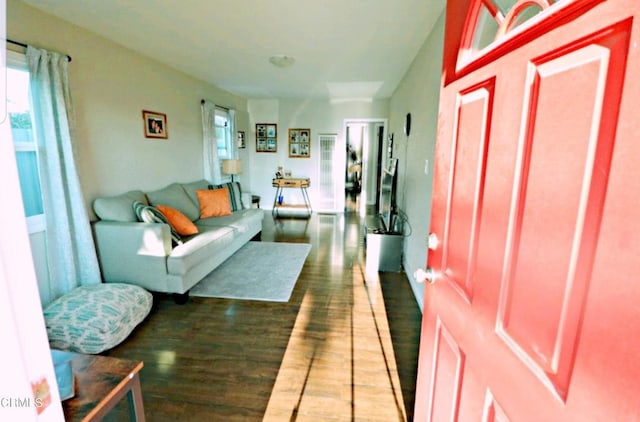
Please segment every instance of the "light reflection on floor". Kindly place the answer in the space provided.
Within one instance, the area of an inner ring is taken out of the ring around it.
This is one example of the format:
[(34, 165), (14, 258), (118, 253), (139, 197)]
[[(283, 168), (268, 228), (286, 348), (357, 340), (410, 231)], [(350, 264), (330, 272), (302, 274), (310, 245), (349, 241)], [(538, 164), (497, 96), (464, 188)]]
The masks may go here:
[[(314, 299), (312, 291), (308, 291), (303, 300), (264, 416), (264, 421), (316, 421), (320, 420), (351, 421), (406, 421), (406, 415), (394, 353), (381, 290), (378, 282), (364, 283), (361, 266), (356, 264), (353, 268), (353, 281), (352, 296), (336, 295), (325, 301)], [(342, 315), (342, 318), (327, 318), (333, 325), (315, 324), (313, 319), (325, 313)], [(320, 304), (327, 307), (320, 313), (317, 308)]]

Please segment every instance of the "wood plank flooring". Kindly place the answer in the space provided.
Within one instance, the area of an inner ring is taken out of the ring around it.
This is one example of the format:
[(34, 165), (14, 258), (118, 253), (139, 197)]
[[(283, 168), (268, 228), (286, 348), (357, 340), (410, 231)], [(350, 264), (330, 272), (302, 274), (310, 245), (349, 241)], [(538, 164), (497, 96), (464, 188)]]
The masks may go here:
[[(145, 361), (141, 379), (147, 421), (412, 421), (421, 314), (404, 273), (380, 273), (379, 281), (364, 282), (363, 238), (359, 219), (353, 214), (335, 215), (315, 214), (309, 219), (273, 219), (266, 210), (262, 236), (262, 241), (305, 242), (313, 245), (288, 304), (208, 298), (192, 298), (184, 305), (176, 305), (169, 295), (155, 294), (151, 314), (124, 343), (104, 354)], [(114, 419), (121, 420), (126, 410), (126, 401), (116, 408)], [(270, 268), (256, 268), (266, 272)]]

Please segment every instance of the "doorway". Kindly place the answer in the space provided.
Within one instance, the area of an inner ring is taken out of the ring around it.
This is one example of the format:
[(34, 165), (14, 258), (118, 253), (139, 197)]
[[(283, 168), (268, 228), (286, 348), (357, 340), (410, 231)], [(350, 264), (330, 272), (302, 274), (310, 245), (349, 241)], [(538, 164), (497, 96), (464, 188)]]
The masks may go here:
[(356, 120), (346, 121), (344, 150), (345, 156), (344, 181), (344, 213), (357, 213), (362, 216), (376, 213), (378, 206), (378, 197), (384, 145), (384, 136), (386, 129), (386, 121), (380, 120)]

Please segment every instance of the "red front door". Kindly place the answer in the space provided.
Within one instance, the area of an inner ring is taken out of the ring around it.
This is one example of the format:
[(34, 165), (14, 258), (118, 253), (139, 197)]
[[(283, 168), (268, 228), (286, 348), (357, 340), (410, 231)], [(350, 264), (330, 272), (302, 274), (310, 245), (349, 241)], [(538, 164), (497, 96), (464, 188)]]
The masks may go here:
[[(426, 286), (415, 409), (415, 421), (619, 421), (640, 420), (640, 25), (640, 0), (563, 0), (551, 5), (545, 0), (518, 0), (510, 12), (501, 11), (493, 0), (448, 0), (440, 113), (435, 163), (431, 231), (439, 240), (428, 255), (435, 282)], [(485, 42), (493, 24), (496, 42)]]

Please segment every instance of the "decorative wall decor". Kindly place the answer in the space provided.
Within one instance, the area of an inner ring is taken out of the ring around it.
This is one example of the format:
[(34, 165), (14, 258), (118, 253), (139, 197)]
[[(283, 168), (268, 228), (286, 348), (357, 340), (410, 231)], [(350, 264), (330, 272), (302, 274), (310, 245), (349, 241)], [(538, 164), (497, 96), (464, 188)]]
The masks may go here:
[(271, 123), (256, 123), (256, 152), (277, 152), (277, 124)]
[(289, 157), (294, 158), (310, 158), (310, 146), (311, 142), (310, 129), (292, 128), (294, 129), (289, 129)]
[(144, 133), (146, 138), (159, 139), (168, 139), (167, 117), (166, 114), (145, 110), (142, 111), (144, 127)]
[(237, 144), (239, 149), (243, 149), (246, 148), (245, 137), (245, 132), (243, 131), (238, 131), (237, 136)]

